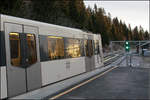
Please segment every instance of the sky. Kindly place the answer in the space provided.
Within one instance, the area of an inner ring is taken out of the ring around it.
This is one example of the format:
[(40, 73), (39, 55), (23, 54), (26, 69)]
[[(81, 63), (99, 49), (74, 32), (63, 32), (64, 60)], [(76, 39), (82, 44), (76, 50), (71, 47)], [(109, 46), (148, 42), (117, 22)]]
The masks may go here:
[(94, 8), (94, 4), (96, 4), (98, 8), (101, 7), (105, 9), (106, 13), (110, 13), (112, 18), (117, 17), (127, 24), (127, 25), (130, 24), (132, 29), (136, 26), (140, 27), (139, 26), (141, 25), (144, 29), (145, 30), (149, 31), (150, 33), (150, 28), (149, 23), (150, 25), (149, 14), (149, 1), (98, 1), (94, 0), (96, 1), (92, 1), (88, 0), (90, 1), (84, 1), (84, 2), (87, 8), (89, 5), (92, 8)]

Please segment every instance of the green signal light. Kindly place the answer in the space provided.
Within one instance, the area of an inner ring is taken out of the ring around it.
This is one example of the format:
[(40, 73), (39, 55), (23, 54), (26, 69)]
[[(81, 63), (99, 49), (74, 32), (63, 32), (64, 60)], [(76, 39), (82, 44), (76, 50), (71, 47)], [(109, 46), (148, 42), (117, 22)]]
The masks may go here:
[(130, 43), (126, 42), (126, 46), (127, 45)]
[(128, 45), (127, 47), (126, 45), (126, 49), (129, 49)]
[(130, 49), (130, 45), (128, 41), (125, 41), (125, 49), (128, 53)]

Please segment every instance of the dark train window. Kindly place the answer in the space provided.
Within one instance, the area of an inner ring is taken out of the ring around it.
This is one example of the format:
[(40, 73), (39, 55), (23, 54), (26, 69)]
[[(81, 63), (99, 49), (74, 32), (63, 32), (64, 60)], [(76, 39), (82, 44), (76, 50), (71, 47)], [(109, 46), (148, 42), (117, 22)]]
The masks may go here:
[(63, 37), (62, 37), (48, 36), (47, 41), (48, 39), (48, 52), (50, 60), (59, 59), (65, 58), (64, 57), (64, 41)]
[(6, 58), (5, 45), (5, 41), (4, 32), (1, 32), (0, 30), (0, 66), (5, 66), (6, 64)]
[(93, 52), (93, 41), (91, 40), (84, 40), (85, 53), (87, 57), (91, 57), (94, 53)]
[(99, 42), (100, 41), (96, 40), (94, 42), (94, 54), (96, 55), (100, 53), (99, 46)]
[(30, 65), (35, 63), (37, 61), (37, 57), (36, 44), (36, 39), (34, 34), (27, 34), (27, 38), (26, 36), (27, 42), (27, 44), (28, 48), (27, 46), (28, 56), (28, 62)]
[(48, 43), (47, 36), (40, 35), (39, 37), (40, 51), (40, 59), (41, 61), (45, 61), (50, 60), (48, 52)]
[(84, 40), (84, 44), (85, 52), (85, 56), (88, 56), (89, 52), (88, 47), (88, 40)]
[(9, 33), (10, 45), (11, 61), (11, 64), (14, 66), (20, 66), (21, 64), (21, 55), (20, 44), (20, 40), (19, 33)]
[(89, 52), (90, 56), (94, 55), (93, 44), (93, 40), (88, 40), (89, 50)]

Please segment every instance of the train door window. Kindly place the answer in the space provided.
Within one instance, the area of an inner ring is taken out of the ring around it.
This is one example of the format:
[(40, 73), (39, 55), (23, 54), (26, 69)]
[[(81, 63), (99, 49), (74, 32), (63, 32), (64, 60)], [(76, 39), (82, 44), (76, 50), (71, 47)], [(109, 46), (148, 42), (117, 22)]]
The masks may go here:
[(11, 60), (11, 64), (14, 66), (20, 66), (21, 64), (21, 56), (20, 43), (20, 37), (19, 33), (9, 33), (10, 44), (10, 48)]
[(37, 57), (36, 46), (36, 42), (35, 35), (33, 34), (29, 34), (29, 33), (26, 35), (27, 43), (28, 48), (27, 46), (28, 56), (28, 62), (30, 65), (35, 63), (37, 61)]
[(62, 37), (48, 36), (48, 48), (49, 58), (52, 60), (56, 59), (60, 59), (64, 58), (64, 41)]

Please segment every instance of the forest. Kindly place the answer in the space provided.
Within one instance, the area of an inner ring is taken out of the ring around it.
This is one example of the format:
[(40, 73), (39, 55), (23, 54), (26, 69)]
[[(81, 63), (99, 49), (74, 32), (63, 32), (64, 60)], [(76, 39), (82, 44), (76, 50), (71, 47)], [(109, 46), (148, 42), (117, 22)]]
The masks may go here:
[(109, 41), (114, 40), (116, 41), (121, 40), (150, 40), (150, 34), (141, 27), (143, 26), (135, 26), (132, 30), (130, 24), (128, 25), (123, 21), (118, 19), (117, 17), (113, 18), (111, 18), (111, 14), (110, 13), (106, 13), (104, 8), (97, 8), (97, 7), (96, 3), (93, 9), (89, 7), (85, 7), (83, 0), (0, 0), (0, 13), (3, 14), (19, 17), (24, 18), (35, 20), (48, 23), (64, 26), (75, 28), (77, 28), (88, 32), (92, 32), (94, 34), (101, 34), (103, 46), (107, 46), (109, 45)]

